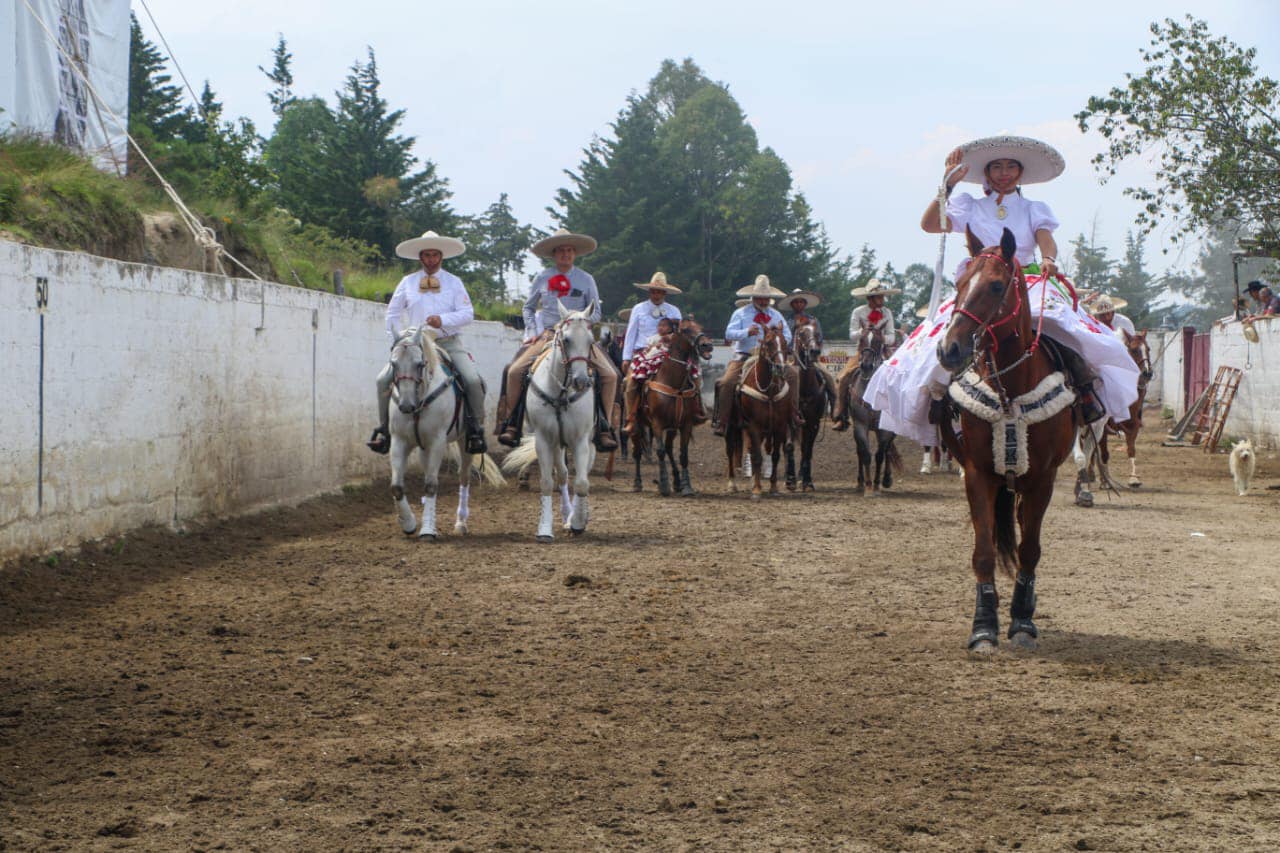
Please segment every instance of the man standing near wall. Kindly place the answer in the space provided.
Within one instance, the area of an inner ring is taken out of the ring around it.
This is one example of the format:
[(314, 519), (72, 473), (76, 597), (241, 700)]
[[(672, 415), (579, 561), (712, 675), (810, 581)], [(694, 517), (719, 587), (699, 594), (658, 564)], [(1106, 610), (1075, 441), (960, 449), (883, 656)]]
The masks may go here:
[[(448, 354), (466, 393), (466, 449), (469, 454), (484, 453), (487, 449), (483, 428), (485, 390), (473, 358), (464, 345), (459, 332), (474, 320), (474, 310), (464, 285), (458, 277), (442, 269), (442, 260), (462, 255), (466, 251), (463, 241), (428, 231), (420, 237), (404, 241), (397, 246), (396, 253), (399, 257), (419, 260), (422, 268), (402, 278), (386, 309), (386, 328), (393, 344), (402, 328), (425, 325), (436, 331), (435, 343)], [(380, 422), (367, 445), (375, 452), (385, 454), (391, 449), (388, 425), (393, 370), (389, 363), (377, 377), (377, 400)]]

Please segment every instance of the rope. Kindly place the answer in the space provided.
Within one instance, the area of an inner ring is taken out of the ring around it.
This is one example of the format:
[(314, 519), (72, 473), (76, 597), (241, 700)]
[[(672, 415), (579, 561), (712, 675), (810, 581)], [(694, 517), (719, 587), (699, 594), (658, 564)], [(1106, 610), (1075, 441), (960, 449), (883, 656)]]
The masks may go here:
[(926, 323), (931, 324), (935, 321), (937, 312), (941, 299), (941, 289), (945, 256), (946, 239), (949, 232), (949, 224), (946, 212), (947, 200), (949, 196), (948, 183), (951, 177), (961, 168), (962, 164), (958, 164), (947, 172), (939, 188), (937, 200), (941, 230), (938, 255), (935, 265), (933, 281), (926, 319)]
[(172, 61), (191, 97), (202, 117), (207, 123), (208, 117), (204, 111), (200, 99), (189, 82), (178, 61), (174, 52), (168, 44), (166, 39), (145, 0), (140, 0), (142, 6), (158, 35), (168, 54), (168, 58)]
[(180, 217), (188, 228), (199, 245), (206, 250), (216, 250), (219, 256), (224, 256), (255, 279), (261, 281), (261, 277), (236, 258), (219, 243), (213, 230), (203, 225), (157, 168), (134, 137), (128, 132), (127, 123), (107, 105), (85, 73), (61, 45), (56, 37), (28, 0), (22, 0), (24, 6), (55, 47), (82, 81), (95, 100), (119, 128), (138, 155), (159, 181), (163, 190), (174, 204)]

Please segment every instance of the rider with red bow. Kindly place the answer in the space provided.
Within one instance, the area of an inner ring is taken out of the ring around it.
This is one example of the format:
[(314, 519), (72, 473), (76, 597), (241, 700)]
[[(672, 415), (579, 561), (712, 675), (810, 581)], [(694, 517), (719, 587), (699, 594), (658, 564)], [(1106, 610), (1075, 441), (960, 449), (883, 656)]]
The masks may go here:
[[(866, 297), (867, 303), (851, 311), (849, 333), (850, 341), (856, 344), (865, 331), (879, 331), (883, 336), (883, 346), (892, 347), (896, 342), (895, 320), (892, 311), (884, 304), (887, 296), (901, 294), (900, 289), (890, 287), (878, 279), (872, 277), (865, 286), (849, 291), (853, 297)], [(846, 430), (849, 425), (848, 411), (849, 393), (855, 379), (859, 361), (851, 358), (839, 377), (835, 409), (833, 413), (834, 429), (838, 431)]]
[[(793, 338), (782, 314), (771, 305), (772, 300), (785, 298), (787, 294), (771, 285), (767, 275), (758, 275), (753, 285), (739, 289), (736, 296), (750, 298), (751, 302), (737, 309), (730, 318), (724, 337), (734, 345), (734, 353), (721, 378), (716, 384), (716, 404), (713, 416), (713, 430), (716, 435), (723, 436), (732, 412), (733, 397), (741, 380), (742, 366), (762, 340), (766, 327), (781, 330), (789, 346)], [(792, 399), (792, 411), (799, 413), (798, 390), (798, 373), (793, 365), (787, 370)]]

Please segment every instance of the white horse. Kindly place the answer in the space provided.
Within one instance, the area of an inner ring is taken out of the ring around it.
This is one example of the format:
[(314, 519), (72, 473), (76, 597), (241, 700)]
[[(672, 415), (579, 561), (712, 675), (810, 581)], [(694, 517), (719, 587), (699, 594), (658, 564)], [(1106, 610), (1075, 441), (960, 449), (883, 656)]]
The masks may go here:
[[(553, 541), (553, 497), (558, 482), (564, 527), (576, 536), (584, 532), (589, 518), (589, 473), (594, 461), (595, 451), (591, 440), (595, 422), (595, 402), (592, 380), (587, 368), (593, 344), (591, 315), (595, 305), (593, 301), (580, 312), (569, 312), (562, 304), (558, 305), (561, 318), (552, 343), (533, 371), (527, 392), (526, 421), (533, 439), (527, 438), (503, 460), (502, 468), (506, 473), (521, 473), (536, 459), (540, 468), (541, 510), (537, 533), (538, 542)], [(573, 500), (569, 496), (566, 453), (571, 453), (574, 467)]]
[[(390, 358), (394, 373), (392, 401), (397, 403), (389, 419), (391, 484), (401, 530), (412, 536), (416, 527), (419, 538), (437, 539), (436, 508), (439, 469), (446, 452), (457, 462), (459, 469), (459, 500), (454, 531), (460, 534), (468, 533), (470, 476), (473, 458), (461, 450), (465, 437), (465, 425), (461, 410), (462, 400), (442, 363), (440, 352), (433, 342), (434, 331), (426, 327), (412, 327), (401, 332), (392, 349)], [(423, 511), (420, 529), (405, 494), (404, 479), (411, 452), (418, 448), (425, 479), (425, 494), (422, 499)], [(479, 454), (480, 475), (491, 486), (505, 482), (495, 462), (485, 454)]]

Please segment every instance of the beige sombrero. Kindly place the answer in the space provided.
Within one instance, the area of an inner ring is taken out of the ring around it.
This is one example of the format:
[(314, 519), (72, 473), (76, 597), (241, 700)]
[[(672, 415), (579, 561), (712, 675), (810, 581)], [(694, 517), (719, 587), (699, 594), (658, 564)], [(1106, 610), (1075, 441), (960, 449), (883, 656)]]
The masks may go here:
[(805, 303), (804, 309), (807, 310), (821, 304), (821, 297), (815, 293), (796, 288), (782, 300), (784, 304), (790, 307), (793, 302), (798, 299), (803, 299)]
[(749, 299), (757, 297), (769, 297), (775, 299), (782, 299), (786, 297), (786, 293), (772, 286), (767, 275), (762, 274), (757, 276), (753, 284), (742, 288), (736, 291), (735, 295), (739, 297), (745, 297)]
[(432, 249), (440, 251), (445, 259), (452, 258), (463, 254), (466, 249), (465, 245), (462, 241), (455, 238), (439, 236), (435, 231), (427, 231), (419, 237), (404, 241), (398, 244), (396, 248), (396, 253), (399, 257), (412, 260), (418, 260), (421, 252)]
[(1112, 297), (1105, 295), (1100, 295), (1093, 299), (1087, 308), (1090, 314), (1095, 316), (1104, 313), (1113, 312), (1128, 305), (1127, 300), (1117, 297)]
[(639, 289), (647, 291), (652, 290), (662, 290), (668, 293), (678, 294), (683, 292), (680, 288), (668, 282), (665, 273), (660, 271), (654, 273), (649, 282), (645, 283), (635, 283), (634, 286)]
[(597, 241), (590, 236), (572, 233), (562, 227), (549, 236), (533, 244), (531, 251), (538, 257), (547, 258), (551, 257), (554, 249), (563, 245), (570, 245), (575, 249), (578, 256), (584, 256), (589, 254), (597, 248)]
[(959, 147), (962, 154), (962, 164), (970, 167), (963, 181), (981, 184), (985, 183), (985, 167), (996, 159), (1012, 159), (1018, 161), (1023, 169), (1019, 182), (1024, 185), (1047, 182), (1062, 174), (1065, 169), (1065, 161), (1061, 154), (1050, 145), (1032, 138), (1016, 136), (995, 136), (975, 140)]
[(876, 295), (888, 296), (902, 293), (901, 289), (897, 288), (891, 288), (883, 282), (876, 278), (871, 278), (865, 286), (851, 290), (850, 295), (857, 297), (866, 297)]

